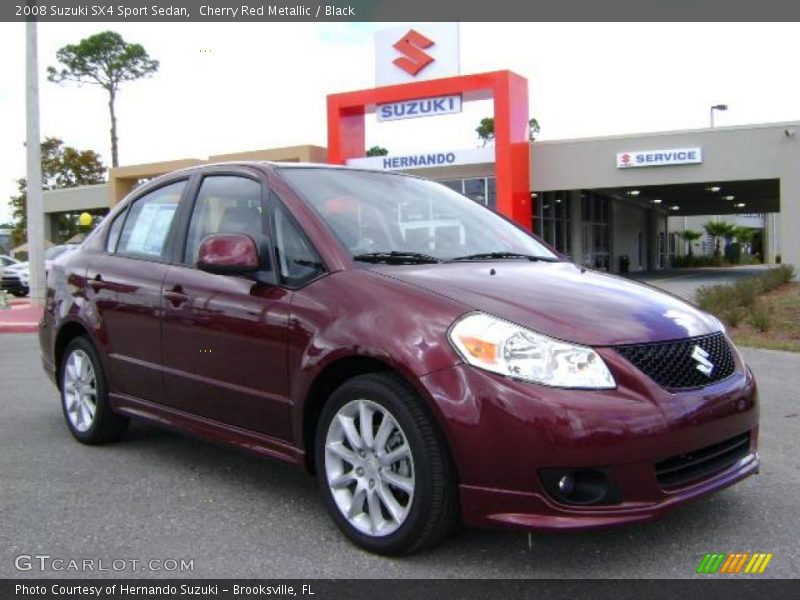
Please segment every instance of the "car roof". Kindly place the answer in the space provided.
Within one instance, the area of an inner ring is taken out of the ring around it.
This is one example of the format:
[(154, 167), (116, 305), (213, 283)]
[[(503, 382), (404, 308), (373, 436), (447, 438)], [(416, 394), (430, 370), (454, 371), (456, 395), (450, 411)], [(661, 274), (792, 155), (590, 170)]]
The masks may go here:
[(299, 169), (308, 168), (351, 171), (363, 171), (384, 174), (390, 174), (418, 178), (416, 175), (398, 171), (389, 171), (380, 169), (333, 164), (325, 163), (253, 160), (252, 161), (240, 160), (238, 161), (229, 161), (199, 164), (188, 167), (171, 172), (167, 175), (178, 173), (202, 171), (207, 168), (214, 168), (230, 166), (263, 168), (268, 167), (279, 169)]
[(399, 171), (390, 171), (324, 163), (268, 161), (260, 160), (237, 160), (194, 165), (166, 173), (150, 180), (133, 190), (120, 201), (117, 206), (127, 203), (128, 199), (150, 191), (177, 176), (184, 175), (189, 175), (209, 169), (229, 167), (245, 167), (254, 168), (264, 171), (268, 168), (281, 170), (286, 169), (316, 169), (337, 170), (357, 172), (366, 172), (418, 179), (425, 179), (419, 176)]

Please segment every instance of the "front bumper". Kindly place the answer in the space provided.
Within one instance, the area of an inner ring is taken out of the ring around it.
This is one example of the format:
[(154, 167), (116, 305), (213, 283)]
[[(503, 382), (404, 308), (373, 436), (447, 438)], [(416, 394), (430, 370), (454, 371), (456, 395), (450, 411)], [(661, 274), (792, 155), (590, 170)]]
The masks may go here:
[[(615, 390), (599, 391), (554, 389), (509, 379), (462, 364), (424, 376), (422, 381), (439, 414), (458, 470), (463, 521), (472, 526), (501, 526), (540, 529), (583, 529), (649, 520), (688, 500), (722, 489), (758, 471), (758, 397), (755, 379), (737, 354), (736, 372), (729, 378), (700, 389), (671, 393), (657, 385), (611, 349), (598, 349), (619, 383)], [(736, 462), (681, 487), (664, 489), (658, 483), (654, 463), (710, 446), (750, 431), (750, 451)], [(555, 501), (546, 491), (537, 473), (544, 468), (604, 468), (620, 493), (620, 502), (610, 505), (574, 506)]]
[(27, 292), (28, 288), (28, 282), (16, 276), (4, 275), (0, 280), (0, 289), (13, 293), (18, 292)]

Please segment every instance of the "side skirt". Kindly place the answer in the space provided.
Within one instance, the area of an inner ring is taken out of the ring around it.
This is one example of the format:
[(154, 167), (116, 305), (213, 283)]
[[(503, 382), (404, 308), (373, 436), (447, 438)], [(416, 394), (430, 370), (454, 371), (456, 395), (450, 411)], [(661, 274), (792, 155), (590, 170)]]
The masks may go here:
[(295, 465), (305, 470), (305, 453), (287, 442), (233, 426), (126, 395), (111, 393), (109, 396), (113, 410), (121, 415), (155, 424), (162, 427), (225, 445), (233, 446), (257, 455), (272, 458)]

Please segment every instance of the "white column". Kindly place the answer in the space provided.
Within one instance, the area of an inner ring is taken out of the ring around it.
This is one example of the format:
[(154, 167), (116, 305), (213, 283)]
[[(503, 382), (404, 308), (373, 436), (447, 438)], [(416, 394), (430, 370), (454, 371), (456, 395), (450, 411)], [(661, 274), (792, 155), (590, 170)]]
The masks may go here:
[(767, 213), (764, 217), (763, 246), (764, 262), (773, 263), (776, 259), (776, 255), (780, 253), (777, 237), (778, 237), (777, 217), (777, 213)]
[(27, 21), (26, 26), (26, 103), (27, 199), (26, 209), (27, 217), (27, 236), (29, 265), (30, 297), (34, 303), (43, 304), (45, 291), (44, 254), (44, 223), (40, 145), (38, 74), (37, 21)]

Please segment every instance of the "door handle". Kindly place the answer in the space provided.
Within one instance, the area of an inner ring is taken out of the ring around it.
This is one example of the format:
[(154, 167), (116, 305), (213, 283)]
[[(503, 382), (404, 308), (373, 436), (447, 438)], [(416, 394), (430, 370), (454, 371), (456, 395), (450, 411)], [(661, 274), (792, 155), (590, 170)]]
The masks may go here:
[(170, 290), (163, 291), (163, 295), (174, 307), (178, 307), (189, 299), (189, 297), (187, 294), (183, 293), (182, 286), (176, 285)]
[(88, 281), (88, 285), (95, 291), (101, 290), (106, 287), (106, 283), (103, 280), (102, 275), (98, 273), (93, 278)]

